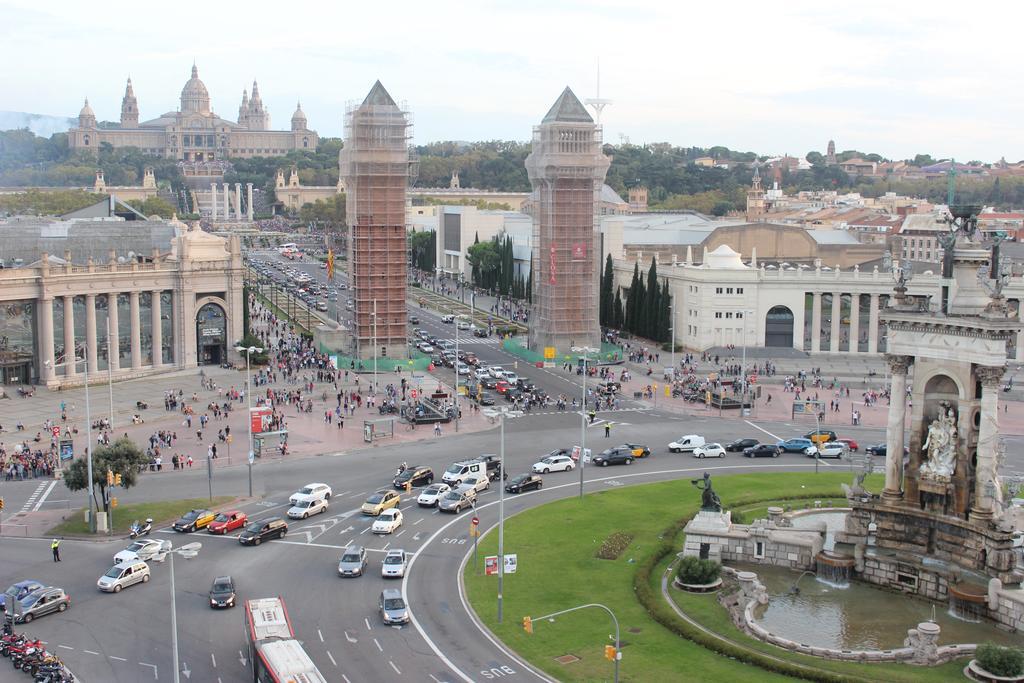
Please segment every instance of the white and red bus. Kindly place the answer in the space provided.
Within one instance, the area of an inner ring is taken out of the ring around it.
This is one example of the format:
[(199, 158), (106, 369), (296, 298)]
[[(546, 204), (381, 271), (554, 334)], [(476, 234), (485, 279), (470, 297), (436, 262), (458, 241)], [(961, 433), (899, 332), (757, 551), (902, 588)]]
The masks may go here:
[(253, 664), (253, 683), (327, 683), (327, 679), (323, 676), (295, 638), (283, 599), (278, 597), (249, 600), (245, 602), (245, 622), (249, 659)]

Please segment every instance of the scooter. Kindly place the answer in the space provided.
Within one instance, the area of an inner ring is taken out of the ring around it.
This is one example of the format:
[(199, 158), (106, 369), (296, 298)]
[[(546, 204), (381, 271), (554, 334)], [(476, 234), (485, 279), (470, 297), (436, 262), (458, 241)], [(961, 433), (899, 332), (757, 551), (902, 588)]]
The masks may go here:
[(149, 535), (151, 531), (153, 522), (152, 518), (147, 518), (144, 525), (140, 524), (137, 519), (130, 527), (130, 538), (135, 539), (143, 535)]
[(10, 655), (9, 649), (13, 646), (21, 645), (27, 641), (27, 637), (23, 634), (11, 633), (0, 638), (0, 654), (5, 657)]
[(42, 646), (41, 640), (32, 641), (22, 636), (16, 641), (8, 644), (4, 644), (0, 652), (3, 656), (8, 657), (21, 656), (28, 650), (32, 648), (37, 648)]
[(11, 659), (12, 665), (15, 669), (20, 669), (25, 662), (37, 659), (41, 660), (42, 656), (40, 653), (44, 653), (43, 647), (41, 641), (37, 640), (30, 644), (31, 646), (20, 652), (12, 651)]

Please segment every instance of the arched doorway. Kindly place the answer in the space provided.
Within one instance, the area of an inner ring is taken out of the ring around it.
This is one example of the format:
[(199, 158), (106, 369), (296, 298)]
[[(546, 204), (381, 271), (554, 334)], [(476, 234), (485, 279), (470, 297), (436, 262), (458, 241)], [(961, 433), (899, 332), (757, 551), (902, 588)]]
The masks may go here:
[(775, 306), (767, 312), (765, 327), (765, 347), (793, 347), (794, 314), (787, 306)]
[(223, 308), (217, 303), (207, 303), (199, 309), (196, 320), (197, 356), (199, 365), (219, 365), (227, 359), (226, 338), (226, 317)]

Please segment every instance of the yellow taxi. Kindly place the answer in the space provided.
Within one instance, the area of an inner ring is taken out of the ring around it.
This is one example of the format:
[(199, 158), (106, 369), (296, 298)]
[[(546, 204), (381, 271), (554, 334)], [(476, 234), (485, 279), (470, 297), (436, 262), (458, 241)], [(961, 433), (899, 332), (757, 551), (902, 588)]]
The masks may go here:
[(206, 509), (193, 509), (186, 513), (173, 524), (174, 531), (189, 533), (207, 527), (216, 517), (215, 513)]
[(378, 516), (385, 510), (398, 507), (401, 498), (397, 492), (389, 490), (380, 490), (371, 494), (361, 508), (361, 512), (366, 515), (374, 516)]
[(650, 455), (651, 451), (646, 445), (631, 443), (623, 444), (630, 449), (634, 457), (638, 458), (642, 458)]

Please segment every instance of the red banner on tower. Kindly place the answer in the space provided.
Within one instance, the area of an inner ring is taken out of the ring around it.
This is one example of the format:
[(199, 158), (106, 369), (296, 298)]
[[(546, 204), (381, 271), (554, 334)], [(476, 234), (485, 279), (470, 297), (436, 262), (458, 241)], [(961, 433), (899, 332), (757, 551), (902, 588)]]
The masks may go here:
[(585, 242), (577, 242), (573, 244), (572, 251), (572, 261), (586, 261), (587, 248)]
[(550, 246), (549, 269), (549, 284), (556, 284), (556, 250), (555, 246)]

